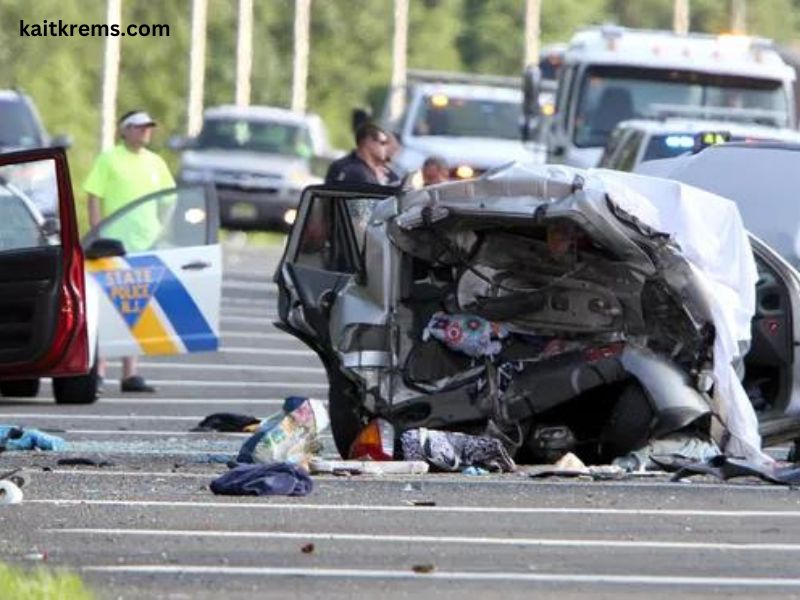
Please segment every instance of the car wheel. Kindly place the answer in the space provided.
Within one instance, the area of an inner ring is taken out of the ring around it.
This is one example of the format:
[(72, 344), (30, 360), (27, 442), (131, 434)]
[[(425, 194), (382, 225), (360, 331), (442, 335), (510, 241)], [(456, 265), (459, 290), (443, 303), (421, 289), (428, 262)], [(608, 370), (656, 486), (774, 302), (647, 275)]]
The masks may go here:
[(12, 397), (33, 397), (37, 396), (40, 388), (40, 381), (37, 377), (36, 379), (31, 379), (4, 381), (0, 382), (0, 392), (3, 396)]
[(95, 360), (90, 372), (84, 375), (65, 377), (53, 378), (53, 394), (57, 404), (90, 404), (96, 401), (98, 394), (98, 386), (99, 382), (98, 371), (98, 362), (97, 353), (95, 353)]
[(338, 373), (329, 377), (330, 381), (329, 396), (329, 412), (332, 435), (337, 449), (342, 458), (347, 458), (352, 444), (364, 425), (357, 386)]

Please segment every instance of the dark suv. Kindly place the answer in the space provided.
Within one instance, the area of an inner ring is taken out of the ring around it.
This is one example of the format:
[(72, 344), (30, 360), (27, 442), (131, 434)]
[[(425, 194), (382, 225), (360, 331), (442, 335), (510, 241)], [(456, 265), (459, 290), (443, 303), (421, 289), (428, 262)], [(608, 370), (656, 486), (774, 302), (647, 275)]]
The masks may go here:
[(71, 143), (70, 137), (64, 135), (50, 136), (45, 129), (39, 114), (33, 101), (29, 96), (17, 90), (0, 90), (0, 150), (7, 151), (43, 147), (68, 147)]
[[(16, 90), (0, 90), (0, 152), (7, 152), (47, 147), (66, 148), (71, 145), (71, 137), (64, 135), (50, 136), (47, 132), (33, 100), (23, 92)], [(49, 178), (51, 173), (43, 168), (40, 173), (28, 172), (21, 179), (30, 185), (22, 190), (33, 202), (44, 217), (53, 217), (55, 213)], [(32, 163), (25, 166), (25, 170), (38, 168), (39, 163)]]

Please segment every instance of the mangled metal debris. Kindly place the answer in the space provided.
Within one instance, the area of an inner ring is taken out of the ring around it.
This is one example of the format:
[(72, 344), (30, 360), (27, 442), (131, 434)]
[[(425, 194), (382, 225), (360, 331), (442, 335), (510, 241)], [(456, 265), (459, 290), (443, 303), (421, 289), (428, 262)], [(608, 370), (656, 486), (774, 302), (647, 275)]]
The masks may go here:
[[(308, 191), (279, 269), (280, 315), (284, 325), (319, 353), (330, 375), (330, 421), (338, 449), (345, 456), (362, 427), (377, 416), (390, 421), (398, 431), (444, 429), (494, 439), (512, 459), (548, 463), (571, 451), (589, 463), (607, 463), (676, 432), (759, 462), (770, 460), (761, 453), (755, 413), (737, 375), (750, 340), (757, 272), (751, 247), (735, 206), (722, 198), (673, 182), (602, 172), (515, 165), (477, 180), (452, 184), (387, 198)], [(453, 467), (444, 458), (438, 468)]]

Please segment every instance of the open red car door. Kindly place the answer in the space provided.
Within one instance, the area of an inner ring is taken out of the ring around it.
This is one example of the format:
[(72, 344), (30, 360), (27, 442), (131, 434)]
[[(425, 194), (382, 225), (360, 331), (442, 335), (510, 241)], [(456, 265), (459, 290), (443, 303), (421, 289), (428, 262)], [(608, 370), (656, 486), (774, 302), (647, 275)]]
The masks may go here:
[(9, 379), (83, 374), (88, 371), (88, 343), (86, 327), (84, 269), (66, 153), (60, 149), (38, 149), (0, 155), (0, 379)]

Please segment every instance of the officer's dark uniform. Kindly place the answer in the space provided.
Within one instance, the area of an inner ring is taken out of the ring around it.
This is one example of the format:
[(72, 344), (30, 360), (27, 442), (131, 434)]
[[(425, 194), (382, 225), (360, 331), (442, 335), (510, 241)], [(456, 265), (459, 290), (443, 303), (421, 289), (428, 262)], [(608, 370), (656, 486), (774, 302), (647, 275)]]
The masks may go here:
[(326, 184), (342, 182), (381, 184), (372, 168), (366, 162), (360, 158), (354, 150), (345, 156), (331, 163), (326, 176)]

